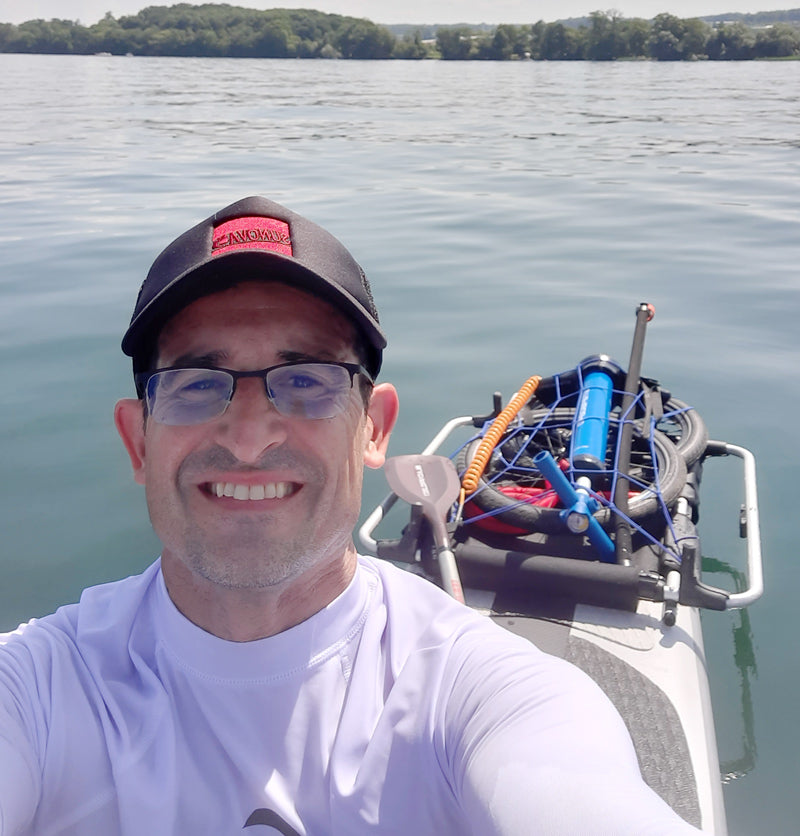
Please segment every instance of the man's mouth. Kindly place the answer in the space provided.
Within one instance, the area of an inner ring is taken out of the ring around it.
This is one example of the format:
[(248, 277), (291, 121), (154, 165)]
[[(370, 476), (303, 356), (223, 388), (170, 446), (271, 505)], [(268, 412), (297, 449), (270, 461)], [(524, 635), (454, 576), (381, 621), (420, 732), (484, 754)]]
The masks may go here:
[(237, 500), (250, 501), (257, 501), (267, 499), (280, 499), (291, 495), (297, 491), (297, 485), (292, 482), (276, 482), (259, 485), (247, 485), (228, 482), (216, 482), (209, 485), (210, 493), (218, 497), (229, 497)]

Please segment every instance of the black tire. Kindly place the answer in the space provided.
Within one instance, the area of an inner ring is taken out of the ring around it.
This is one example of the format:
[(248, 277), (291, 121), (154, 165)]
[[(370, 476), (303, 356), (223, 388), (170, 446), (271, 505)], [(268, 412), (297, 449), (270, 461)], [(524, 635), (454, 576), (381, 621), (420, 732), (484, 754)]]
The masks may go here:
[(695, 409), (675, 398), (670, 398), (664, 406), (665, 417), (656, 423), (656, 428), (668, 436), (674, 443), (686, 462), (689, 467), (703, 455), (708, 441), (708, 432), (703, 420)]

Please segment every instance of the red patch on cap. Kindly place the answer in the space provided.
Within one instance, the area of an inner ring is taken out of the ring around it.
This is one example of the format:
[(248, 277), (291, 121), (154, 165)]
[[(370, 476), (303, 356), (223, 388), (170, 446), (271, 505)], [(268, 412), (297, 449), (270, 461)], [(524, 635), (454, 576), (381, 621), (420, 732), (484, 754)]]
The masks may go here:
[(223, 223), (215, 228), (212, 240), (212, 256), (247, 250), (266, 250), (290, 256), (293, 254), (288, 224), (280, 220), (261, 216), (237, 218)]

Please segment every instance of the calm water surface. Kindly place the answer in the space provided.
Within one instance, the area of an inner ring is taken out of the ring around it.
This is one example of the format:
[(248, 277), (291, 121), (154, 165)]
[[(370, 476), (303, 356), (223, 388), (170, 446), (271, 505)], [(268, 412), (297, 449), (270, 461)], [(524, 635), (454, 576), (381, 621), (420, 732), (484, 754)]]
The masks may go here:
[[(263, 192), (327, 226), (350, 246), (371, 276), (390, 342), (384, 373), (400, 387), (403, 409), (392, 452), (416, 452), (451, 413), (486, 412), (493, 390), (509, 395), (532, 373), (553, 373), (601, 350), (627, 362), (635, 305), (645, 299), (658, 309), (647, 335), (644, 370), (701, 411), (714, 437), (750, 446), (758, 457), (767, 594), (748, 614), (713, 614), (704, 619), (720, 750), (726, 770), (741, 776), (725, 787), (731, 834), (793, 834), (800, 820), (796, 789), (800, 735), (795, 717), (800, 674), (795, 628), (800, 572), (789, 497), (796, 490), (800, 287), (800, 63), (703, 64), (385, 63), (1, 56), (4, 125), (0, 134), (0, 368), (3, 396), (0, 430), (3, 476), (0, 629), (76, 599), (84, 586), (141, 570), (159, 551), (110, 420), (114, 400), (132, 392), (128, 363), (117, 348), (140, 282), (155, 254), (179, 232), (234, 199)], [(707, 469), (702, 513), (704, 553), (741, 568), (742, 548), (736, 537), (739, 468), (725, 461)], [(369, 474), (366, 506), (385, 492), (381, 474)]]

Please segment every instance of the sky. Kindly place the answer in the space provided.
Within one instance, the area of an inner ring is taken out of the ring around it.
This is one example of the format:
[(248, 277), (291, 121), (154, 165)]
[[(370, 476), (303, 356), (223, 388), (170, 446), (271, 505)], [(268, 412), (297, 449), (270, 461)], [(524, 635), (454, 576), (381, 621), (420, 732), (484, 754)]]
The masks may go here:
[[(682, 18), (737, 12), (770, 11), (797, 7), (796, 3), (783, 4), (778, 0), (624, 0), (595, 2), (591, 0), (405, 0), (401, 3), (396, 0), (228, 0), (229, 4), (261, 9), (278, 8), (305, 8), (369, 19), (377, 23), (449, 24), (462, 23), (531, 23), (541, 20), (547, 22), (573, 17), (582, 17), (596, 10), (613, 10), (628, 18), (639, 17), (649, 19), (662, 12), (668, 12)], [(116, 17), (136, 13), (148, 5), (175, 5), (179, 0), (23, 0), (0, 0), (0, 22), (17, 23), (38, 18), (61, 18), (91, 25), (110, 12)], [(187, 0), (196, 5), (208, 0)]]

